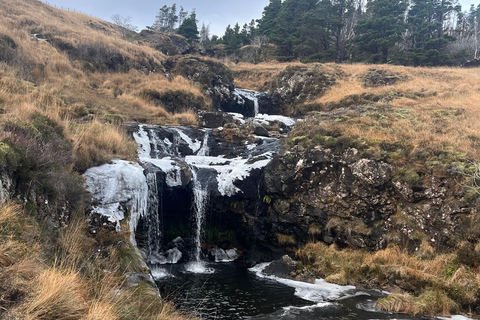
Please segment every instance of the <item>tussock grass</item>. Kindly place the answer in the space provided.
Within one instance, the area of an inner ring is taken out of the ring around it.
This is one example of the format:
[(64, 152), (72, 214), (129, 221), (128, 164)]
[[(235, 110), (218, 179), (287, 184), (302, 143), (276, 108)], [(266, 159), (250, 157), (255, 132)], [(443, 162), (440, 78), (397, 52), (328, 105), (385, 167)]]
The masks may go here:
[(27, 319), (80, 319), (82, 315), (86, 313), (87, 308), (86, 299), (86, 290), (85, 285), (76, 271), (70, 270), (64, 270), (48, 269), (38, 277), (37, 289), (32, 300), (28, 302), (26, 309)]
[[(354, 65), (339, 65), (341, 77), (334, 86), (321, 97), (306, 104), (312, 107), (330, 110), (351, 110), (350, 114), (343, 112), (341, 117), (326, 121), (325, 126), (329, 126), (347, 136), (358, 137), (368, 140), (375, 140), (396, 143), (408, 142), (416, 150), (432, 149), (442, 151), (464, 152), (476, 158), (480, 156), (478, 145), (480, 134), (480, 124), (476, 120), (480, 115), (480, 109), (477, 102), (480, 98), (480, 94), (478, 84), (480, 80), (480, 69), (442, 68), (418, 68), (398, 66), (352, 64)], [(372, 68), (385, 70), (403, 77), (405, 79), (392, 85), (369, 88), (364, 88), (362, 77)]]
[(119, 128), (113, 125), (103, 124), (98, 121), (94, 121), (84, 125), (72, 124), (71, 132), (71, 138), (73, 142), (73, 149), (76, 156), (75, 163), (76, 170), (83, 171), (90, 167), (106, 162), (115, 157), (132, 160), (136, 158), (136, 147), (135, 143), (127, 138), (125, 133), (122, 133)]
[(291, 245), (295, 245), (296, 243), (295, 237), (292, 235), (288, 235), (277, 233), (275, 235), (277, 239), (279, 245), (284, 246)]
[[(150, 284), (142, 283), (136, 287), (129, 287), (125, 280), (125, 273), (129, 271), (143, 272), (138, 256), (120, 252), (132, 250), (128, 233), (115, 233), (115, 237), (92, 238), (88, 231), (88, 226), (84, 219), (82, 210), (75, 212), (67, 227), (63, 228), (54, 242), (43, 243), (39, 234), (43, 232), (52, 233), (52, 230), (45, 230), (31, 217), (25, 214), (20, 205), (10, 202), (0, 208), (0, 285), (2, 292), (0, 306), (11, 318), (18, 319), (146, 319), (172, 320), (193, 319), (189, 316), (178, 313), (170, 302), (164, 301)], [(10, 225), (21, 225), (23, 233)], [(37, 233), (36, 239), (31, 237)], [(98, 254), (99, 249), (103, 254)]]
[(397, 286), (397, 290), (404, 290), (402, 294), (391, 294), (386, 298), (378, 300), (377, 307), (389, 311), (435, 316), (440, 315), (446, 316), (464, 311), (468, 311), (479, 302), (480, 296), (477, 288), (480, 286), (478, 268), (470, 269), (460, 263), (457, 254), (432, 254), (433, 248), (426, 248), (429, 244), (423, 244), (423, 251), (429, 255), (419, 254), (412, 255), (402, 250), (397, 246), (391, 245), (385, 249), (372, 253), (347, 248), (342, 250), (334, 245), (329, 246), (322, 243), (310, 243), (296, 252), (297, 257), (315, 276), (324, 278), (328, 281), (342, 285), (354, 285), (358, 287), (377, 288), (389, 288)]

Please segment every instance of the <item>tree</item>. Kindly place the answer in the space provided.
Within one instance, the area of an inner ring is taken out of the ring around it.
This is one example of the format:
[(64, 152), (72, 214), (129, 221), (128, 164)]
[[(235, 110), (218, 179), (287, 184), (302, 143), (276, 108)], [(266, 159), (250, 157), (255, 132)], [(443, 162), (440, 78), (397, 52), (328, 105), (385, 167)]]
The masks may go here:
[(196, 15), (195, 10), (192, 10), (192, 12), (183, 22), (180, 26), (177, 31), (178, 34), (183, 36), (189, 40), (189, 42), (198, 41), (199, 37), (199, 33), (197, 25)]
[(130, 16), (124, 17), (118, 14), (114, 14), (111, 18), (114, 24), (115, 24), (120, 27), (120, 30), (124, 36), (126, 33), (126, 31), (136, 32), (138, 31), (138, 27), (131, 24), (131, 18)]
[(408, 4), (407, 0), (371, 0), (367, 6), (367, 17), (359, 21), (355, 29), (358, 35), (353, 39), (358, 53), (368, 55), (364, 58), (372, 62), (380, 62), (384, 63), (388, 62), (389, 54), (390, 50), (402, 39), (402, 33), (406, 28), (404, 19)]
[(281, 9), (282, 4), (282, 0), (270, 0), (269, 5), (265, 7), (262, 14), (262, 18), (258, 20), (258, 32), (263, 35), (269, 36), (275, 31), (276, 25), (276, 19)]
[(206, 25), (204, 24), (206, 23), (202, 23), (202, 26), (199, 35), (199, 41), (203, 43), (206, 42), (210, 41), (210, 24)]
[[(160, 8), (153, 25), (149, 29), (163, 32), (172, 33), (175, 31), (176, 25), (179, 20), (179, 16), (177, 16), (176, 11), (176, 5), (175, 3), (170, 7), (165, 5), (161, 8)], [(184, 14), (183, 12), (180, 13)]]
[(450, 1), (446, 0), (412, 0), (412, 4), (408, 13), (407, 24), (408, 22), (408, 31), (406, 39), (409, 46), (409, 54), (408, 52), (409, 63), (416, 65), (435, 65), (450, 64), (449, 57), (442, 52), (449, 42), (455, 40), (455, 38), (444, 33), (443, 26), (447, 13), (454, 9)]

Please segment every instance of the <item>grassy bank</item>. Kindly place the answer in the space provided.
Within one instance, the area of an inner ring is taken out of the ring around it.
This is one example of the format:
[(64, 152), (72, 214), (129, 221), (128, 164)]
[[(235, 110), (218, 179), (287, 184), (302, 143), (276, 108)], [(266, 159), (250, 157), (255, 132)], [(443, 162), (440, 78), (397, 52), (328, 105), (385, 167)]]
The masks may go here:
[(466, 243), (458, 249), (448, 253), (438, 254), (428, 243), (424, 242), (416, 253), (409, 253), (394, 245), (374, 253), (359, 250), (345, 249), (341, 250), (334, 245), (328, 246), (322, 243), (311, 243), (296, 252), (297, 258), (301, 261), (297, 266), (299, 274), (307, 270), (317, 277), (325, 278), (326, 281), (342, 285), (352, 285), (362, 288), (371, 288), (387, 290), (394, 292), (386, 298), (380, 299), (376, 305), (382, 310), (408, 313), (417, 315), (446, 316), (463, 312), (470, 315), (474, 312), (478, 312), (477, 308), (480, 296), (479, 249), (478, 245), (473, 249)]
[(143, 272), (142, 264), (128, 240), (129, 234), (105, 230), (93, 237), (89, 233), (82, 212), (73, 213), (69, 224), (61, 229), (53, 228), (40, 221), (33, 209), (10, 202), (0, 209), (0, 287), (2, 291), (0, 306), (2, 310), (0, 317), (7, 319), (158, 319), (173, 320), (190, 318), (176, 312), (172, 304), (161, 299), (154, 287), (144, 281), (137, 286), (127, 286), (126, 275), (132, 272)]

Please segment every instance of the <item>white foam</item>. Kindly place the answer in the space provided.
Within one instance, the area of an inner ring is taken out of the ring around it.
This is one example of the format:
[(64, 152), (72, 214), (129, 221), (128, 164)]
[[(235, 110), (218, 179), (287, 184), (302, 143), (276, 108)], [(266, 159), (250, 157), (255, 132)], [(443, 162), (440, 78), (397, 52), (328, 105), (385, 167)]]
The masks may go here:
[(454, 315), (448, 318), (449, 317), (438, 317), (438, 319), (447, 320), (472, 320), (474, 319), (470, 318), (460, 315)]
[(326, 282), (322, 279), (316, 279), (314, 284), (308, 283), (287, 279), (279, 278), (275, 276), (263, 274), (263, 270), (271, 263), (263, 263), (248, 269), (260, 277), (274, 280), (289, 286), (295, 288), (295, 295), (303, 299), (317, 303), (336, 300), (348, 294), (348, 292), (356, 288), (353, 286), (340, 286)]
[(320, 302), (313, 305), (304, 306), (300, 307), (293, 306), (283, 307), (283, 310), (287, 311), (296, 310), (313, 310), (319, 308), (323, 308), (331, 306), (336, 304), (330, 302)]
[(188, 263), (185, 267), (185, 271), (190, 273), (201, 274), (212, 274), (216, 271), (212, 268), (208, 268), (203, 261), (195, 261)]
[(167, 277), (171, 277), (173, 276), (164, 269), (159, 267), (151, 267), (150, 270), (153, 278), (156, 280), (162, 279)]

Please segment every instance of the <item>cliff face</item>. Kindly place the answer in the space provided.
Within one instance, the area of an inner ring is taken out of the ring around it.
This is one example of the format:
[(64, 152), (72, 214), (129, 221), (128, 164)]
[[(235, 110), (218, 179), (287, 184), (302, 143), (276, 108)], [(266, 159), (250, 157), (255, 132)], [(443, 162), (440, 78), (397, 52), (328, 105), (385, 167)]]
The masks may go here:
[(402, 244), (414, 249), (418, 247), (422, 241), (427, 241), (433, 246), (439, 248), (451, 247), (461, 240), (468, 240), (472, 231), (464, 224), (476, 215), (475, 207), (465, 198), (465, 188), (458, 183), (462, 179), (454, 174), (440, 176), (431, 172), (423, 172), (421, 178), (413, 184), (407, 175), (398, 175), (402, 168), (382, 161), (366, 158), (357, 148), (348, 148), (341, 150), (319, 146), (309, 150), (298, 145), (275, 157), (266, 169), (264, 177), (266, 194), (271, 198), (267, 221), (271, 226), (271, 233), (280, 234), (293, 238), (296, 242), (303, 243), (314, 239), (323, 241), (328, 244), (335, 243), (342, 247), (347, 246), (377, 250), (385, 248), (388, 243)]

